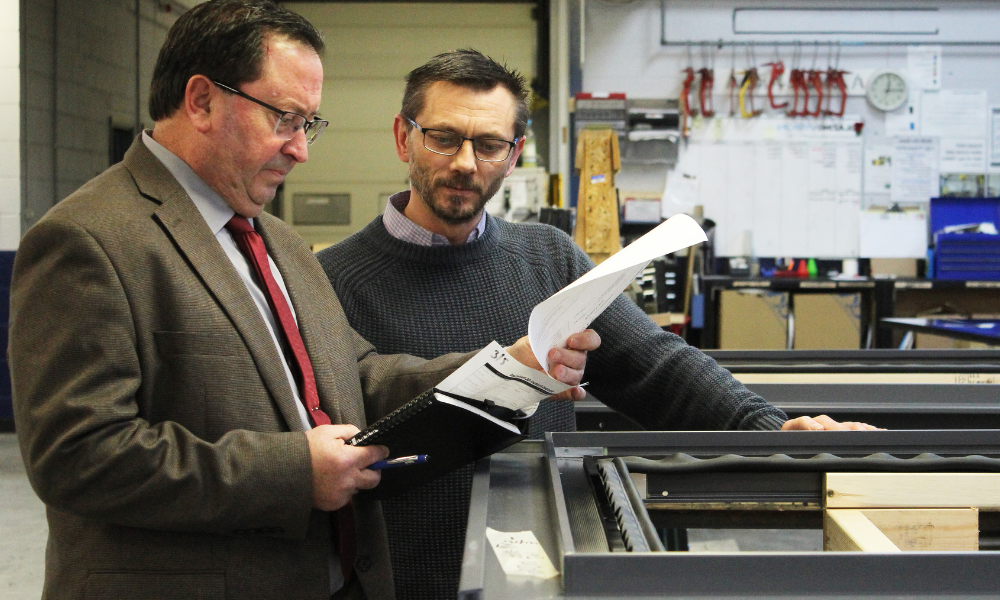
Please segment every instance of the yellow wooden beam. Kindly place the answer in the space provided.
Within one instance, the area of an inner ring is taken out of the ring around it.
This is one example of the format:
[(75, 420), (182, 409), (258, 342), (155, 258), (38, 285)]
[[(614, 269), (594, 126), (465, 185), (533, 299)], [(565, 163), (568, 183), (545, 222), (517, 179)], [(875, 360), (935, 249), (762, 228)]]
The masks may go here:
[(827, 473), (825, 477), (825, 508), (965, 508), (976, 507), (982, 510), (1000, 510), (1000, 473)]
[(892, 552), (902, 551), (859, 510), (845, 509), (824, 511), (824, 550), (831, 551)]
[(978, 508), (966, 509), (866, 509), (860, 511), (902, 551), (978, 551), (979, 545)]

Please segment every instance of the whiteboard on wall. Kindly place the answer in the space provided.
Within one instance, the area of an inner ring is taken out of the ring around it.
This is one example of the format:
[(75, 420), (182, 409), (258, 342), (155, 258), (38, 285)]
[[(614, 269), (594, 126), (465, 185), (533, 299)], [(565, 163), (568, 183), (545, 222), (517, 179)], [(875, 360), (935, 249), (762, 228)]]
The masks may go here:
[(857, 257), (859, 248), (859, 224), (862, 190), (863, 145), (853, 128), (856, 118), (813, 120), (777, 118), (738, 119), (722, 117), (696, 123), (673, 171), (668, 172), (662, 205), (664, 218), (702, 206), (705, 217), (716, 221), (715, 252), (717, 256), (739, 256), (744, 255), (831, 258)]

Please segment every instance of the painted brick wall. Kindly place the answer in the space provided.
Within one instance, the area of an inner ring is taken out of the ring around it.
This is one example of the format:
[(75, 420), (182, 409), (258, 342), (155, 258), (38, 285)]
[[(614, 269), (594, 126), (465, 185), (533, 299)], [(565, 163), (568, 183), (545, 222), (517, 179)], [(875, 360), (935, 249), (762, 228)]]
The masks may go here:
[[(177, 17), (176, 11), (167, 13), (156, 0), (25, 0), (25, 116), (30, 124), (26, 132), (24, 205), (21, 224), (24, 231), (37, 221), (52, 206), (109, 166), (109, 137), (111, 124), (131, 129), (138, 119), (146, 127), (151, 125), (147, 109), (149, 84), (156, 57), (168, 30)], [(138, 64), (136, 57), (136, 5), (140, 14)], [(136, 75), (138, 69), (139, 100), (136, 104)]]
[(20, 238), (20, 198), (21, 158), (20, 137), (21, 125), (20, 102), (20, 61), (19, 0), (0, 0), (0, 250), (15, 250)]
[(9, 307), (10, 274), (15, 250), (20, 238), (21, 176), (21, 114), (19, 4), (18, 0), (0, 0), (0, 347), (3, 351), (0, 361), (0, 430), (8, 428), (6, 424), (12, 423), (11, 387), (6, 355)]

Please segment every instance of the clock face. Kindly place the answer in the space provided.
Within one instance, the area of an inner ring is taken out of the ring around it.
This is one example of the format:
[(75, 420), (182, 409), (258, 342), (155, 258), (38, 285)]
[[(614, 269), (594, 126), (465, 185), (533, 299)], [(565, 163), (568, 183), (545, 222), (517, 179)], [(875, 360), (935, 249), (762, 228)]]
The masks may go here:
[(882, 71), (873, 76), (866, 89), (866, 96), (870, 104), (875, 108), (882, 111), (892, 111), (902, 106), (906, 101), (908, 93), (906, 83), (902, 76), (892, 71)]

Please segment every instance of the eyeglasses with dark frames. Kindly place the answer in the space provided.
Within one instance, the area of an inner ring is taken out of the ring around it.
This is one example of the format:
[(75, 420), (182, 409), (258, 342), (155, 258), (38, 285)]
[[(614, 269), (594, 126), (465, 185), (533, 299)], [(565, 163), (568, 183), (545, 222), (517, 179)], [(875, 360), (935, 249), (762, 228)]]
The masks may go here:
[(229, 92), (255, 103), (276, 113), (279, 117), (275, 125), (274, 132), (277, 136), (287, 140), (292, 139), (300, 129), (304, 131), (307, 143), (311, 145), (319, 136), (329, 123), (325, 120), (317, 118), (310, 120), (299, 114), (279, 109), (232, 87), (215, 80), (211, 80), (215, 85)]
[(451, 156), (458, 153), (465, 141), (471, 141), (474, 154), (477, 159), (484, 162), (502, 162), (509, 157), (519, 138), (515, 138), (514, 141), (484, 137), (474, 138), (465, 137), (452, 132), (422, 127), (410, 118), (403, 116), (406, 120), (423, 135), (423, 146), (428, 150), (440, 155)]

